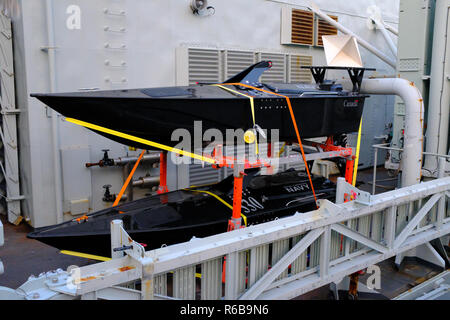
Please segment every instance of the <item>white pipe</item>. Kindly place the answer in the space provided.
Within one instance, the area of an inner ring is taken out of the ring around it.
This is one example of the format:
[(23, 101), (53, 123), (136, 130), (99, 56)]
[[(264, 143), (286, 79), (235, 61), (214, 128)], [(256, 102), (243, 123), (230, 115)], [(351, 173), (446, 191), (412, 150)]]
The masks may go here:
[(378, 30), (379, 29), (388, 44), (388, 45), (391, 51), (394, 55), (396, 58), (397, 56), (397, 48), (393, 41), (391, 37), (388, 33), (385, 27), (385, 24), (382, 22), (378, 20), (372, 19), (372, 20), (376, 25)]
[[(62, 190), (62, 178), (60, 158), (59, 149), (60, 149), (58, 113), (52, 110), (51, 117), (52, 145), (53, 149), (52, 151), (54, 175), (55, 197), (55, 206), (57, 223), (63, 223)], [(55, 43), (53, 9), (53, 0), (46, 0), (47, 33), (48, 37), (48, 46), (47, 50), (49, 63), (49, 72), (50, 92), (56, 92), (56, 75), (55, 71), (56, 67), (55, 58)]]
[[(443, 154), (447, 154), (448, 150), (449, 119), (450, 109), (450, 42), (448, 38), (450, 30), (449, 14), (450, 0), (436, 0), (435, 18), (433, 36), (432, 56), (430, 80), (430, 87), (426, 139), (426, 151), (432, 153)], [(435, 174), (438, 166), (437, 158), (433, 156), (427, 156), (425, 160), (425, 168)]]
[[(386, 95), (397, 95), (402, 99), (405, 105), (405, 124), (404, 145), (401, 162), (402, 176), (402, 187), (406, 187), (412, 185), (420, 183), (421, 177), (422, 158), (423, 148), (423, 126), (424, 108), (422, 95), (413, 82), (399, 78), (386, 78), (384, 79), (367, 79), (363, 80), (360, 92), (365, 94)], [(342, 82), (346, 87), (351, 86), (350, 82)]]
[(313, 2), (308, 8), (324, 20), (338, 29), (345, 34), (353, 36), (357, 40), (360, 45), (364, 47), (390, 66), (395, 69), (396, 67), (396, 61), (393, 60), (364, 40), (350, 30), (340, 24), (321, 11)]
[(399, 34), (398, 30), (391, 26), (387, 24), (383, 21), (383, 24), (386, 29), (395, 35), (398, 36)]

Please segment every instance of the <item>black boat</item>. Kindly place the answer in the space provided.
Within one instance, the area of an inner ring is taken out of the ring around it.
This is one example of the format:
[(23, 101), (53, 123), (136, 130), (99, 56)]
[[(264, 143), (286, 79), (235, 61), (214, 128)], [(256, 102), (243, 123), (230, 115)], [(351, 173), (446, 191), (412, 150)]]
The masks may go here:
[[(231, 209), (218, 200), (219, 198), (232, 205), (233, 193), (233, 175), (218, 183), (207, 187), (186, 189), (148, 197), (89, 214), (87, 220), (78, 221), (74, 220), (57, 225), (37, 229), (28, 235), (28, 238), (35, 239), (62, 250), (68, 250), (105, 256), (110, 256), (110, 221), (117, 219), (122, 219), (127, 232), (137, 242), (145, 244), (147, 250), (177, 243), (189, 241), (193, 237), (205, 237), (227, 231), (228, 222), (232, 214)], [(305, 173), (293, 169), (270, 176), (261, 175), (257, 169), (249, 170), (243, 180), (242, 211), (248, 226), (265, 222), (291, 215), (297, 212), (307, 212), (316, 208), (308, 179)], [(324, 178), (313, 176), (313, 183), (318, 199), (335, 200), (335, 184)]]
[[(147, 140), (153, 141), (173, 147), (180, 142), (171, 140), (172, 131), (180, 128), (187, 129), (194, 137), (194, 121), (202, 121), (203, 131), (212, 128), (218, 129), (225, 136), (227, 129), (242, 130), (254, 129), (256, 125), (268, 131), (267, 141), (272, 141), (270, 129), (279, 129), (279, 141), (290, 142), (297, 142), (296, 135), (286, 97), (290, 99), (292, 107), (302, 138), (330, 136), (358, 131), (366, 95), (358, 93), (365, 70), (374, 70), (361, 68), (340, 68), (347, 70), (354, 85), (353, 91), (344, 91), (342, 85), (324, 79), (326, 70), (334, 67), (310, 67), (316, 81), (316, 84), (259, 83), (260, 76), (273, 65), (268, 61), (263, 61), (252, 66), (226, 81), (221, 87), (210, 84), (200, 84), (193, 86), (137, 89), (48, 94), (35, 94), (31, 95), (66, 117), (72, 118)], [(145, 145), (105, 133), (92, 130), (98, 133), (120, 143), (143, 149), (152, 149)], [(249, 99), (244, 94), (254, 98), (255, 123), (254, 124)]]

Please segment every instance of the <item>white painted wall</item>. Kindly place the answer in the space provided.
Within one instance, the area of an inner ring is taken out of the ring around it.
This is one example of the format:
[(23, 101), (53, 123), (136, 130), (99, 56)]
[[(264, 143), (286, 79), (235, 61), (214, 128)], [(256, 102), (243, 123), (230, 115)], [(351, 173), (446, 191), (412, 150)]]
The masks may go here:
[[(312, 55), (314, 64), (326, 64), (322, 48), (280, 45), (281, 9), (285, 4), (304, 9), (309, 1), (241, 0), (209, 0), (216, 11), (215, 16), (199, 17), (191, 13), (188, 0), (53, 0), (55, 29), (57, 92), (76, 91), (82, 88), (94, 88), (107, 89), (164, 86), (175, 85), (176, 76), (175, 49), (181, 46), (255, 50), (274, 52), (287, 52)], [(54, 166), (52, 162), (51, 119), (47, 117), (45, 106), (28, 95), (34, 92), (49, 92), (48, 55), (40, 49), (47, 44), (45, 0), (17, 0), (17, 13), (14, 17), (16, 73), (18, 107), (24, 111), (20, 117), (20, 159), (23, 193), (27, 198), (23, 203), (23, 210), (33, 226), (38, 227), (56, 223), (54, 179)], [(345, 1), (317, 0), (318, 5), (327, 13), (338, 15), (340, 22), (387, 54), (389, 50), (382, 36), (366, 28), (366, 8), (375, 4), (381, 8), (386, 21), (396, 26), (398, 19), (398, 0), (353, 0)], [(63, 185), (70, 190), (80, 188), (91, 189), (90, 206), (94, 211), (106, 207), (102, 200), (104, 184), (113, 184), (112, 192), (118, 193), (122, 184), (122, 172), (120, 168), (103, 168), (86, 169), (79, 160), (72, 163), (63, 163), (64, 177)], [(86, 130), (60, 121), (60, 149), (88, 149), (89, 161), (96, 162), (103, 157), (101, 149), (111, 149), (111, 158), (133, 153), (126, 147), (112, 142)], [(361, 47), (363, 61), (366, 66), (376, 67), (381, 74), (393, 74), (392, 69)], [(67, 26), (67, 7), (77, 5), (81, 10), (81, 29), (69, 30)], [(390, 102), (385, 99), (371, 98), (366, 107), (390, 108)], [(117, 11), (126, 10), (126, 17), (104, 15), (104, 8)], [(127, 68), (112, 68), (105, 66), (105, 59), (114, 64), (126, 62)], [(106, 42), (113, 46), (126, 45), (126, 50), (113, 50), (105, 49)], [(115, 29), (126, 28), (126, 33), (105, 32), (105, 26)], [(127, 82), (116, 85), (104, 80), (120, 81), (124, 78)], [(144, 168), (137, 175), (145, 173), (150, 168)]]

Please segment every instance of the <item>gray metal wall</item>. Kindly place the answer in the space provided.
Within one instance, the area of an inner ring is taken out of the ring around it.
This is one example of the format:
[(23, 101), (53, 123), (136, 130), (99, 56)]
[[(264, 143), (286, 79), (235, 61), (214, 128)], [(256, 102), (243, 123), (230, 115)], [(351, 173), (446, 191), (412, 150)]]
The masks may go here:
[[(63, 210), (70, 213), (70, 201), (88, 199), (91, 210), (98, 210), (110, 205), (102, 202), (103, 184), (113, 184), (112, 192), (118, 193), (123, 182), (122, 171), (118, 168), (101, 169), (85, 169), (84, 162), (96, 162), (103, 157), (101, 149), (111, 149), (111, 158), (136, 153), (123, 146), (58, 119), (58, 145), (52, 145), (51, 119), (44, 105), (28, 96), (33, 92), (48, 92), (50, 88), (49, 67), (49, 54), (42, 49), (49, 44), (47, 25), (48, 19), (53, 18), (54, 26), (55, 58), (56, 92), (75, 91), (88, 88), (109, 89), (176, 85), (178, 75), (186, 73), (185, 66), (176, 64), (176, 52), (178, 48), (217, 48), (277, 53), (288, 53), (313, 56), (313, 64), (325, 64), (323, 49), (314, 47), (285, 45), (280, 45), (281, 7), (287, 5), (304, 8), (310, 1), (234, 0), (222, 1), (210, 0), (216, 11), (215, 16), (205, 17), (194, 16), (190, 10), (188, 0), (69, 0), (47, 1), (53, 4), (52, 14), (48, 17), (45, 0), (13, 0), (16, 8), (13, 18), (17, 103), (23, 111), (19, 118), (20, 162), (22, 192), (26, 198), (22, 203), (24, 215), (35, 228), (56, 222), (55, 174), (61, 176), (63, 191)], [(380, 34), (366, 27), (366, 8), (375, 1), (341, 1), (321, 0), (316, 2), (330, 14), (338, 15), (340, 22), (388, 54), (389, 50)], [(365, 132), (368, 142), (363, 144), (362, 155), (369, 154), (373, 136), (383, 132), (386, 124), (390, 122), (392, 100), (380, 98), (370, 98), (365, 112), (374, 112), (374, 120), (367, 119), (371, 129)], [(381, 8), (387, 22), (396, 26), (398, 19), (398, 1), (376, 1)], [(379, 74), (393, 74), (392, 69), (365, 50), (361, 49), (364, 65), (377, 68)], [(179, 182), (180, 174), (172, 173), (170, 183), (172, 188), (185, 186), (190, 181)], [(61, 166), (61, 172), (55, 172), (55, 163), (52, 156), (55, 146)], [(146, 174), (151, 169), (142, 167), (137, 176)], [(72, 18), (80, 8), (79, 29), (77, 20)], [(72, 218), (69, 213), (64, 219)]]

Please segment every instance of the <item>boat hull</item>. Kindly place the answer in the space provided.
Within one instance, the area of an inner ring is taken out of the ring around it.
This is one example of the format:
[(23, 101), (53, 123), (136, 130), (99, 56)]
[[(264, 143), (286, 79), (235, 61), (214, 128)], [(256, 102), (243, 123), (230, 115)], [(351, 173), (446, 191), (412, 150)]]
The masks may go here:
[[(134, 201), (88, 215), (88, 219), (80, 222), (74, 221), (68, 221), (61, 224), (37, 229), (28, 235), (30, 239), (35, 239), (62, 250), (68, 250), (104, 256), (111, 256), (110, 225), (112, 221), (118, 219), (123, 221), (124, 228), (135, 241), (144, 244), (147, 250), (159, 248), (164, 245), (170, 245), (188, 241), (194, 237), (200, 238), (226, 232), (231, 214), (230, 208), (218, 201), (217, 197), (230, 204), (233, 200), (233, 175), (218, 184), (200, 189), (186, 189), (153, 196)], [(248, 227), (249, 226), (292, 215), (297, 212), (308, 212), (316, 208), (306, 174), (291, 170), (271, 176), (261, 176), (255, 175), (254, 171), (247, 174), (244, 179), (244, 189), (241, 210)], [(314, 177), (313, 182), (318, 198), (322, 199), (335, 200), (335, 185), (322, 177)]]
[[(185, 87), (184, 89), (195, 90), (192, 97), (161, 98), (141, 97), (138, 90), (130, 90), (126, 96), (115, 94), (104, 95), (91, 93), (83, 95), (77, 94), (33, 95), (41, 101), (66, 117), (73, 118), (140, 138), (156, 142), (173, 147), (180, 143), (180, 135), (189, 132), (192, 146), (194, 141), (203, 141), (203, 133), (210, 128), (219, 130), (226, 145), (227, 135), (240, 128), (243, 132), (254, 127), (249, 99), (241, 96), (237, 97), (219, 88)], [(365, 95), (345, 96), (325, 96), (291, 97), (290, 99), (301, 137), (306, 138), (327, 136), (348, 133), (357, 131), (363, 110)], [(285, 98), (268, 95), (254, 98), (256, 124), (267, 131), (269, 141), (297, 142), (296, 136), (290, 112)], [(94, 130), (96, 132), (116, 142), (142, 149), (152, 149), (148, 146), (137, 142)], [(200, 128), (201, 137), (195, 136), (195, 124)], [(270, 130), (277, 130), (277, 134)], [(176, 131), (178, 128), (185, 131)]]

